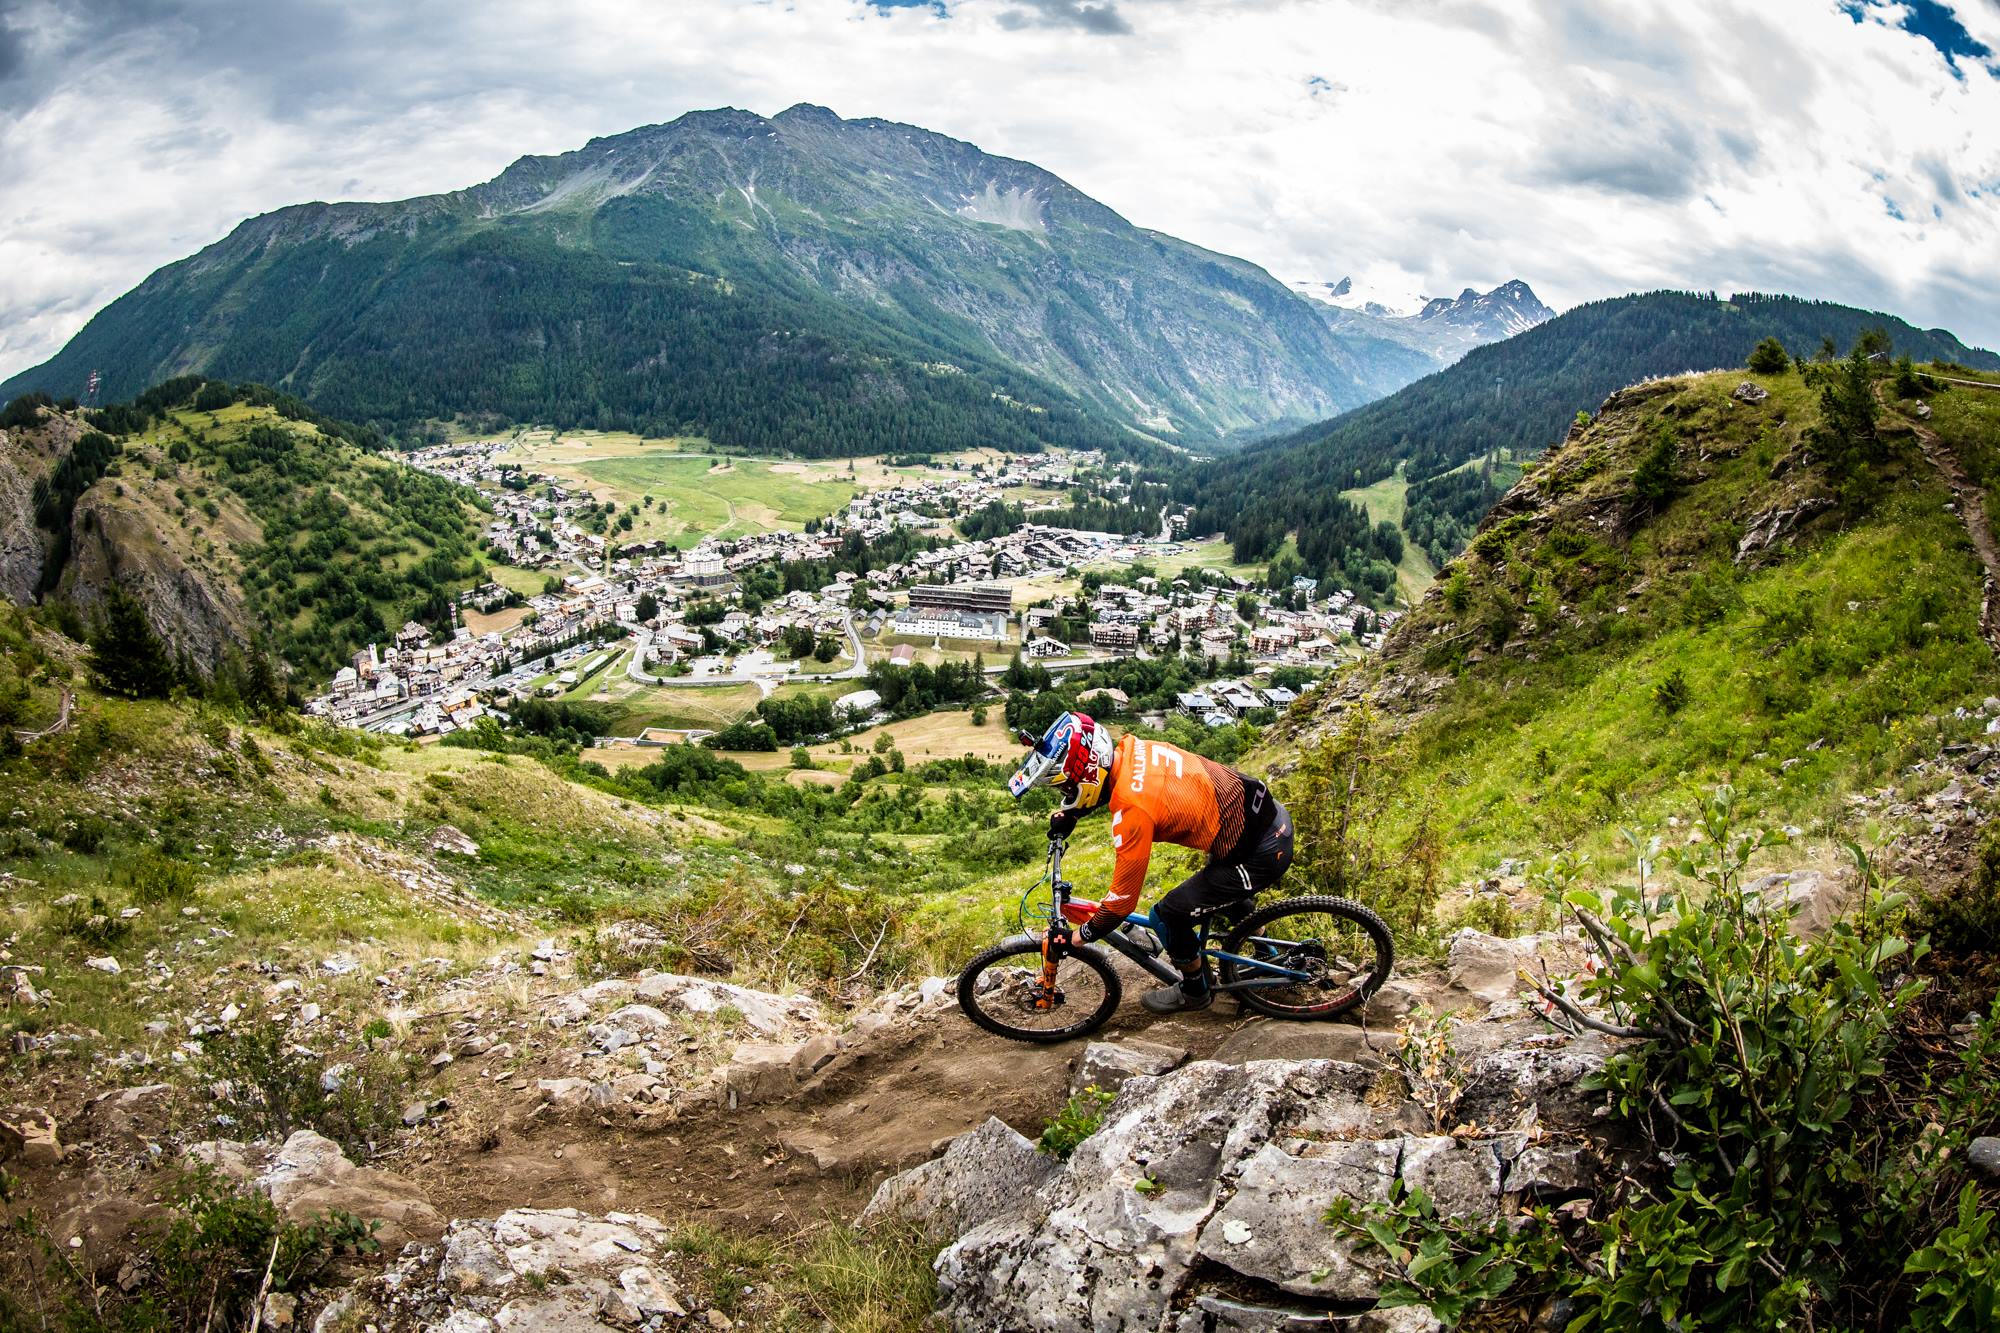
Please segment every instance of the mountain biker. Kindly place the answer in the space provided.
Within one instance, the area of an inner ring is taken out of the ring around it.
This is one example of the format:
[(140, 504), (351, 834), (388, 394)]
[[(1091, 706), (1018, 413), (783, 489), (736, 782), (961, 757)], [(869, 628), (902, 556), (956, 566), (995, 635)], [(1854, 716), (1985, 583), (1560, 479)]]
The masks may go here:
[(1153, 842), (1163, 841), (1207, 852), (1208, 862), (1160, 899), (1152, 914), (1162, 928), (1167, 955), (1182, 972), (1182, 982), (1146, 992), (1141, 1003), (1157, 1013), (1204, 1009), (1213, 999), (1194, 922), (1217, 912), (1238, 907), (1282, 877), (1292, 862), (1293, 824), (1283, 806), (1260, 780), (1177, 747), (1129, 734), (1114, 744), (1108, 729), (1082, 713), (1064, 712), (1038, 740), (1024, 731), (1020, 739), (1034, 747), (1008, 783), (1016, 799), (1041, 782), (1061, 789), (1062, 802), (1049, 818), (1049, 839), (1066, 839), (1081, 817), (1108, 804), (1115, 860), (1110, 891), (1090, 918), (1074, 930), (1060, 918), (1049, 927), (1048, 946), (1053, 953), (1108, 936), (1134, 909), (1144, 885)]

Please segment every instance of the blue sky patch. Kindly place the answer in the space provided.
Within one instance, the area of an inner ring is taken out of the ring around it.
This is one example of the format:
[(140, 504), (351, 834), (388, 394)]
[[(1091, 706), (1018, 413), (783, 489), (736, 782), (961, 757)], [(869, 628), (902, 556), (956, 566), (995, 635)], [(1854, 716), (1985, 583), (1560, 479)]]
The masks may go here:
[[(1944, 58), (1948, 66), (1962, 78), (1958, 68), (1961, 57), (1991, 63), (1993, 51), (1971, 35), (1948, 6), (1938, 0), (1899, 0), (1904, 13), (1899, 26), (1933, 45)], [(1870, 14), (1885, 7), (1869, 0), (1852, 0), (1841, 7), (1858, 23), (1864, 22)]]

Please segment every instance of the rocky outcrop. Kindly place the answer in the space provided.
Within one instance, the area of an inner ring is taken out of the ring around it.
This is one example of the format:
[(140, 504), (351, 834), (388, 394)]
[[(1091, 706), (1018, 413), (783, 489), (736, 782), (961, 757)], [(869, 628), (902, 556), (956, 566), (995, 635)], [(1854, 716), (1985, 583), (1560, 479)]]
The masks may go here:
[(1232, 1067), (1201, 1061), (1161, 1078), (1134, 1078), (1126, 1084), (1097, 1134), (1080, 1145), (1064, 1168), (1037, 1191), (1025, 1212), (984, 1221), (942, 1252), (936, 1262), (942, 1309), (955, 1328), (984, 1331), (1155, 1328), (1194, 1275), (1207, 1227), (1258, 1151), (1275, 1140), (1367, 1133), (1374, 1116), (1362, 1099), (1373, 1077), (1366, 1070), (1329, 1061), (1273, 1062)]
[(1822, 496), (1805, 496), (1794, 503), (1771, 508), (1754, 516), (1747, 521), (1737, 547), (1735, 562), (1740, 564), (1746, 559), (1787, 543), (1797, 531), (1819, 514), (1832, 508), (1832, 501)]
[(63, 1160), (66, 1152), (58, 1139), (56, 1121), (49, 1111), (43, 1108), (14, 1106), (0, 1110), (0, 1163), (12, 1162), (29, 1167), (53, 1166)]
[(254, 1184), (268, 1195), (284, 1217), (298, 1223), (322, 1214), (347, 1212), (377, 1224), (376, 1239), (391, 1253), (408, 1241), (437, 1235), (445, 1222), (416, 1185), (390, 1172), (353, 1165), (335, 1143), (308, 1129), (292, 1134)]
[(861, 1215), (858, 1224), (868, 1228), (892, 1219), (908, 1222), (934, 1242), (943, 1244), (981, 1224), (994, 1224), (1025, 1215), (1032, 1205), (1035, 1190), (1058, 1170), (1055, 1158), (1039, 1153), (1033, 1143), (995, 1117), (953, 1140), (941, 1156), (885, 1179)]
[(641, 978), (636, 987), (636, 996), (654, 1005), (663, 1002), (693, 1014), (715, 1015), (730, 1009), (741, 1015), (746, 1023), (761, 1034), (772, 1035), (818, 1023), (821, 1017), (818, 1005), (806, 997), (777, 995), (711, 979), (664, 973)]
[(38, 428), (0, 431), (0, 597), (19, 604), (33, 601), (36, 595), (46, 559), (46, 537), (35, 524), (34, 486), (48, 475), (54, 463), (82, 431), (72, 418), (46, 415)]
[(160, 507), (159, 498), (130, 490), (120, 495), (120, 483), (108, 477), (84, 493), (73, 512), (71, 556), (61, 584), (63, 593), (88, 616), (108, 596), (112, 585), (121, 586), (139, 602), (155, 632), (175, 653), (183, 653), (201, 670), (214, 665), (221, 648), (246, 642), (251, 622), (240, 589), (213, 559), (198, 556), (186, 530)]
[(437, 1243), (411, 1248), (379, 1278), (346, 1291), (331, 1305), (316, 1326), (438, 1329), (458, 1333), (492, 1333), (496, 1330), (558, 1329), (568, 1331), (653, 1329), (685, 1318), (690, 1311), (668, 1268), (668, 1228), (652, 1217), (615, 1212), (596, 1217), (573, 1209), (520, 1208), (489, 1219), (455, 1219)]
[(1094, 1087), (1105, 1093), (1115, 1093), (1131, 1078), (1139, 1076), (1156, 1076), (1168, 1072), (1183, 1062), (1189, 1054), (1185, 1048), (1138, 1040), (1121, 1042), (1090, 1042), (1078, 1061), (1072, 1084), (1073, 1093)]
[(1334, 1200), (1385, 1204), (1397, 1182), (1424, 1190), (1446, 1214), (1495, 1221), (1530, 1200), (1559, 1202), (1590, 1194), (1601, 1171), (1581, 1129), (1595, 1122), (1602, 1097), (1579, 1091), (1577, 1081), (1603, 1064), (1603, 1048), (1558, 1037), (1515, 1042), (1470, 1061), (1455, 1116), (1467, 1122), (1454, 1133), (1412, 1133), (1400, 1092), (1385, 1097), (1375, 1070), (1334, 1060), (1199, 1061), (1164, 1075), (1129, 1075), (1098, 1130), (1059, 1165), (998, 1120), (958, 1138), (938, 1158), (885, 1180), (861, 1218), (864, 1226), (899, 1217), (934, 1238), (952, 1238), (936, 1259), (942, 1316), (961, 1333), (1069, 1333), (1073, 1330), (1272, 1330), (1309, 1327), (1438, 1328), (1428, 1311), (1366, 1311), (1380, 1294), (1377, 1265), (1356, 1254), (1356, 1241), (1323, 1220)]

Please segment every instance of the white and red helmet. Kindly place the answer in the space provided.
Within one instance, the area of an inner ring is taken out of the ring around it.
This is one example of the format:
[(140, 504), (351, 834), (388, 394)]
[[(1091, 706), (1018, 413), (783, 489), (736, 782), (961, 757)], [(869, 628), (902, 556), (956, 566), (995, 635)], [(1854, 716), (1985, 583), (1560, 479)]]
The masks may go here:
[(1109, 730), (1083, 713), (1065, 712), (1037, 739), (1024, 732), (1021, 739), (1033, 747), (1009, 782), (1009, 792), (1018, 799), (1038, 783), (1067, 788), (1061, 809), (1091, 809), (1100, 801), (1112, 767), (1115, 746)]

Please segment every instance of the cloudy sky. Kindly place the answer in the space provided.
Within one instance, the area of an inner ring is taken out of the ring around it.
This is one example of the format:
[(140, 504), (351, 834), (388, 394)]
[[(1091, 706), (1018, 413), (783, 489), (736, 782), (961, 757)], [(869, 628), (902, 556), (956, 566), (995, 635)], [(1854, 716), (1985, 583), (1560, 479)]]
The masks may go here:
[(491, 177), (518, 155), (548, 153), (694, 109), (731, 105), (771, 114), (799, 101), (920, 124), (1047, 167), (1139, 223), (1260, 262), (1283, 279), (1352, 277), (1381, 292), (1451, 292), (1522, 276), (1555, 306), (1653, 286), (1785, 291), (1881, 308), (2000, 347), (2000, 0), (1111, 0), (390, 0), (0, 0), (0, 378), (47, 357), (99, 307), (156, 268), (222, 236), (242, 217), (308, 199), (388, 199), (455, 188)]

